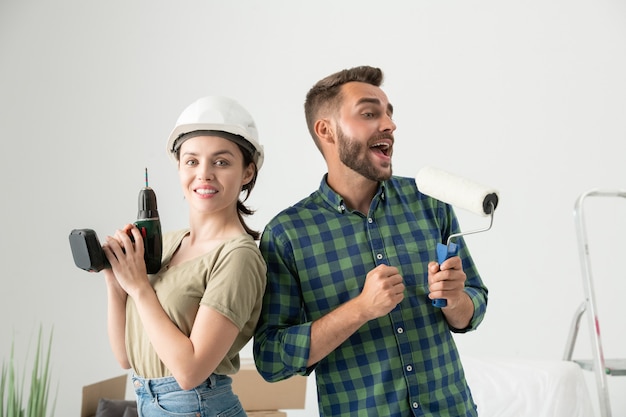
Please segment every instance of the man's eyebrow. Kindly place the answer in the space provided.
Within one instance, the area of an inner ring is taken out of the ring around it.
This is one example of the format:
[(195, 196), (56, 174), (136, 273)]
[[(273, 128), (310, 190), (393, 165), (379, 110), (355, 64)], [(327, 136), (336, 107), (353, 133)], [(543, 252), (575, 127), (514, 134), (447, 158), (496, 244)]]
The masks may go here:
[(372, 97), (363, 97), (359, 99), (356, 104), (359, 105), (365, 103), (369, 103), (379, 105), (381, 104), (380, 100), (376, 98)]
[[(360, 99), (359, 99), (356, 104), (359, 105), (365, 103), (369, 103), (379, 105), (381, 105), (381, 101), (379, 99), (371, 97), (364, 97)], [(387, 111), (389, 114), (393, 114), (393, 106), (390, 102), (387, 105)]]

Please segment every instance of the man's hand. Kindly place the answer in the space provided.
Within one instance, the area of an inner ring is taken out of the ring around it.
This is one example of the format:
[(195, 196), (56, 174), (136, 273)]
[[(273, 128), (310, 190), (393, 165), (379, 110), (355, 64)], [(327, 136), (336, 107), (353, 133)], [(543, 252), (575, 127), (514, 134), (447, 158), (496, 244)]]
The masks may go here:
[(362, 292), (355, 298), (345, 303), (329, 313), (313, 322), (311, 328), (311, 342), (308, 365), (311, 366), (319, 361), (335, 349), (363, 325), (368, 321), (385, 315), (395, 308), (403, 299), (405, 286), (397, 268), (384, 265), (379, 265), (367, 274)]
[(464, 294), (466, 275), (462, 268), (462, 263), (460, 257), (455, 256), (448, 259), (440, 265), (436, 262), (429, 262), (428, 269), (429, 299), (438, 299), (443, 298), (447, 300), (447, 307), (454, 308)]
[(363, 311), (367, 316), (369, 320), (377, 318), (387, 314), (392, 310), (403, 300), (405, 287), (403, 283), (403, 279), (397, 268), (385, 265), (379, 265), (367, 274), (364, 287), (358, 299)]
[(462, 263), (460, 257), (455, 256), (448, 259), (440, 265), (436, 262), (430, 262), (428, 266), (429, 298), (432, 299), (443, 298), (447, 299), (447, 306), (441, 309), (449, 325), (457, 329), (465, 329), (469, 324), (474, 312), (474, 307), (472, 301), (469, 296), (465, 291), (465, 287), (466, 275), (462, 268)]

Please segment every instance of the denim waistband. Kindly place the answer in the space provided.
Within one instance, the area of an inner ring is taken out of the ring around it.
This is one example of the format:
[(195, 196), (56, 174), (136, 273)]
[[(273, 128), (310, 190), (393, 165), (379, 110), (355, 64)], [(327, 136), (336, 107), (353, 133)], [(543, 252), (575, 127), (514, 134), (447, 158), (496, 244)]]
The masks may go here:
[[(143, 389), (148, 395), (153, 396), (165, 393), (177, 391), (181, 391), (182, 389), (173, 376), (158, 378), (144, 378), (134, 374), (132, 376), (132, 381), (135, 391)], [(224, 380), (231, 379), (228, 375), (211, 374), (207, 379), (194, 388), (195, 389), (209, 388), (210, 389), (215, 387), (220, 382)]]

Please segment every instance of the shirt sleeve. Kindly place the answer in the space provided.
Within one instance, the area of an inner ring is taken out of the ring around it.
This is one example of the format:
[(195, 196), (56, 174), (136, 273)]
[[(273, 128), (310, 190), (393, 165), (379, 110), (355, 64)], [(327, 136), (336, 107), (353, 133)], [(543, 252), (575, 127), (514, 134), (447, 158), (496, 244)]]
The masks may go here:
[(206, 284), (206, 288), (200, 303), (214, 309), (234, 323), (237, 327), (241, 331), (254, 314), (254, 309), (258, 309), (258, 299), (263, 295), (265, 280), (265, 270), (263, 261), (260, 257), (257, 249), (243, 246), (230, 248), (226, 250), (222, 250), (218, 259), (210, 270), (210, 278)]
[(267, 285), (264, 297), (261, 316), (254, 336), (253, 351), (256, 366), (259, 372), (267, 381), (274, 382), (288, 378), (293, 375), (309, 375), (314, 368), (306, 368), (310, 351), (311, 329), (311, 322), (306, 322), (303, 316), (299, 282), (293, 268), (291, 245), (281, 234), (268, 227), (262, 235), (260, 245), (261, 252), (267, 264)]
[(466, 276), (465, 285), (465, 292), (470, 298), (474, 306), (474, 313), (470, 322), (464, 329), (457, 329), (450, 326), (450, 331), (457, 333), (466, 333), (476, 329), (483, 320), (487, 311), (487, 307), (488, 291), (479, 274), (465, 241), (461, 237), (460, 241), (461, 249), (459, 253), (463, 263), (463, 270)]
[[(486, 312), (488, 297), (488, 290), (481, 278), (463, 237), (461, 236), (457, 242), (459, 245), (459, 255), (462, 260), (463, 270), (466, 275), (465, 291), (469, 296), (474, 306), (474, 312), (471, 320), (467, 327), (460, 329), (449, 326), (450, 330), (455, 333), (464, 333), (475, 330), (484, 319)], [(449, 223), (452, 227), (452, 233), (459, 233), (461, 230), (454, 209), (446, 204), (448, 208), (447, 213)], [(450, 232), (445, 230), (444, 235), (446, 240)]]
[(486, 313), (487, 299), (487, 289), (484, 287), (476, 287), (466, 286), (465, 291), (470, 297), (474, 306), (474, 314), (468, 326), (463, 329), (458, 329), (450, 327), (451, 331), (458, 333), (464, 333), (470, 331), (475, 330), (482, 321)]

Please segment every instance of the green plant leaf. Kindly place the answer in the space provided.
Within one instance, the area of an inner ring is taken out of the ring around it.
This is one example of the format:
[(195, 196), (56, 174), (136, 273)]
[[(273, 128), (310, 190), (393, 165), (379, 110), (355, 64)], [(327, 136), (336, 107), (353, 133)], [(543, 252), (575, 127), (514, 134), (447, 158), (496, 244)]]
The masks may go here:
[[(27, 393), (26, 388), (26, 377), (27, 363), (24, 366), (21, 378), (15, 371), (15, 336), (12, 342), (10, 358), (8, 364), (3, 360), (0, 382), (0, 417), (46, 417), (47, 413), (52, 417), (56, 404), (56, 394), (58, 394), (58, 386), (51, 408), (49, 404), (49, 394), (51, 383), (50, 361), (53, 337), (53, 330), (50, 331), (47, 347), (44, 351), (43, 338), (43, 327), (40, 325), (37, 337), (37, 341), (32, 365), (30, 382)], [(27, 404), (24, 408), (24, 395), (27, 395)]]

